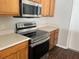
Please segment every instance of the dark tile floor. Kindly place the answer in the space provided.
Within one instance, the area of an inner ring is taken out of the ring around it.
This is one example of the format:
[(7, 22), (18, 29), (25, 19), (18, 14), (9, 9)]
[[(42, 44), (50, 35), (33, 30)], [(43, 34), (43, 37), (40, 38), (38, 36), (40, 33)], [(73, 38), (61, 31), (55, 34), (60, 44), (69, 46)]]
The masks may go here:
[(72, 50), (60, 48), (61, 47), (56, 47), (50, 51), (49, 52), (49, 59), (79, 59), (79, 53), (77, 52), (72, 51)]

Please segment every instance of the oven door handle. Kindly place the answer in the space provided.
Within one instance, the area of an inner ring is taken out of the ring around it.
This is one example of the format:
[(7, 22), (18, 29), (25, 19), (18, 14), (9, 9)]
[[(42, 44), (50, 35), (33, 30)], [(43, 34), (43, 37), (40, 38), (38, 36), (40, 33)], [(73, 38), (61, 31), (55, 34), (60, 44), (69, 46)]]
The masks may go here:
[(50, 39), (50, 37), (47, 38), (42, 40), (41, 40), (37, 42), (30, 45), (32, 47), (34, 47), (43, 43)]

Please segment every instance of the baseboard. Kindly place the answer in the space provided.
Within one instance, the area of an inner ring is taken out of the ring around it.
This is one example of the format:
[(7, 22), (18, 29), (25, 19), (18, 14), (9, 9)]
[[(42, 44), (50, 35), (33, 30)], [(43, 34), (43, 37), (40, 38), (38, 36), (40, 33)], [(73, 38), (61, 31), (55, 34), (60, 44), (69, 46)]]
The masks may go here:
[(69, 49), (67, 47), (57, 44), (56, 45), (57, 46), (65, 49)]
[(79, 52), (79, 50), (72, 48), (68, 48), (71, 50), (77, 52)]

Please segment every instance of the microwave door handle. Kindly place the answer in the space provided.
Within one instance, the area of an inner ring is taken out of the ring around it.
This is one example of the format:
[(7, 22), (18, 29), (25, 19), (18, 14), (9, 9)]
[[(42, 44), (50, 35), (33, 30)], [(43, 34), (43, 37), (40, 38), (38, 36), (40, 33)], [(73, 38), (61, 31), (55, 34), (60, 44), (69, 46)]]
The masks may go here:
[(36, 5), (34, 14), (37, 15), (37, 9), (38, 9)]
[(38, 15), (40, 15), (41, 11), (41, 6), (42, 5), (38, 6)]
[(39, 15), (40, 11), (39, 13), (40, 10), (38, 5), (37, 8), (37, 15)]
[(40, 11), (38, 6), (38, 14), (39, 16), (39, 11)]
[(21, 16), (23, 16), (24, 12), (25, 5), (24, 7), (24, 3), (25, 4), (24, 2), (21, 6)]
[(36, 15), (36, 6), (34, 10), (34, 15)]

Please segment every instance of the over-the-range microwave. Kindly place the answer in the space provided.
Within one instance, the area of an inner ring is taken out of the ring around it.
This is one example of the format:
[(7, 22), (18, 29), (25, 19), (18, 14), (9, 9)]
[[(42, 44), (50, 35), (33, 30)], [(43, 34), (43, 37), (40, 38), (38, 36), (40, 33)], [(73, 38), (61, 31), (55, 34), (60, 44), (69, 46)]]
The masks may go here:
[(29, 1), (25, 0), (21, 0), (20, 3), (20, 16), (18, 17), (41, 17), (41, 8), (42, 8), (41, 4), (36, 3)]

